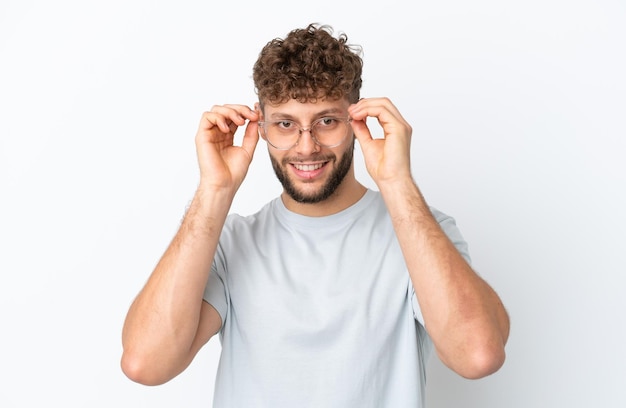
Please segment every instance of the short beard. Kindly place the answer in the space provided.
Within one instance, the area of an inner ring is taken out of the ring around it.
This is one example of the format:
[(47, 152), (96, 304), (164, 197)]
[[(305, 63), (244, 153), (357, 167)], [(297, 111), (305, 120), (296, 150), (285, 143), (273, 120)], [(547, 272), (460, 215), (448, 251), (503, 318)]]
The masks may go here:
[[(318, 203), (327, 199), (336, 191), (343, 181), (351, 168), (354, 154), (354, 137), (350, 145), (345, 151), (336, 168), (319, 191), (306, 195), (302, 191), (298, 191), (281, 166), (274, 157), (270, 153), (270, 158), (274, 171), (284, 190), (294, 201), (304, 204), (311, 204)], [(283, 160), (282, 166), (287, 166), (289, 161)]]

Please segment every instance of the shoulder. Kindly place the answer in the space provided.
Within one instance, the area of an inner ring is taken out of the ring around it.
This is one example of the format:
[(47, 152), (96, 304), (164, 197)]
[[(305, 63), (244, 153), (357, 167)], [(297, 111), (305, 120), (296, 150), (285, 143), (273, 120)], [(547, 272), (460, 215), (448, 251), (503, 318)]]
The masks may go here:
[(244, 215), (237, 213), (230, 213), (227, 217), (222, 231), (222, 235), (226, 234), (239, 233), (246, 231), (257, 230), (265, 226), (268, 221), (274, 217), (277, 198), (265, 204), (260, 210), (259, 209), (256, 213)]

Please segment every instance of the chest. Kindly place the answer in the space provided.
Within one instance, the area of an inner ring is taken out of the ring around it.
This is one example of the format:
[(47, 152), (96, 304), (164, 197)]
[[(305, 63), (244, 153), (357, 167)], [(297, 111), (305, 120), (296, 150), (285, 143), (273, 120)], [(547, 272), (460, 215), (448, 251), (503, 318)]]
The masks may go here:
[[(401, 251), (392, 230), (360, 224), (341, 230), (306, 232), (282, 231), (274, 235), (274, 239), (251, 237), (246, 248), (228, 257), (226, 280), (232, 321), (244, 335), (298, 339), (317, 338), (332, 338), (337, 335), (354, 332), (359, 337), (370, 331), (391, 330), (396, 317), (406, 313), (409, 278)], [(266, 330), (272, 326), (271, 336)]]

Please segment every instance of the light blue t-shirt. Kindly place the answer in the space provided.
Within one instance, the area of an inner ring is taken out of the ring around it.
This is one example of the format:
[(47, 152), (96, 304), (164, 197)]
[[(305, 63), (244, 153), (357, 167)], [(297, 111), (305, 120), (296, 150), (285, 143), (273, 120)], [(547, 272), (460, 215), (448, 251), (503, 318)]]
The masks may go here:
[[(325, 217), (307, 217), (288, 211), (278, 197), (252, 216), (229, 215), (222, 232), (204, 298), (218, 310), (223, 322), (220, 337), (222, 349), (214, 393), (214, 408), (339, 408), (424, 407), (425, 366), (433, 344), (424, 329), (422, 315), (386, 207), (379, 192), (368, 190), (362, 199), (345, 211)], [(467, 247), (453, 219), (435, 209), (431, 209), (437, 220), (464, 257), (469, 260)]]

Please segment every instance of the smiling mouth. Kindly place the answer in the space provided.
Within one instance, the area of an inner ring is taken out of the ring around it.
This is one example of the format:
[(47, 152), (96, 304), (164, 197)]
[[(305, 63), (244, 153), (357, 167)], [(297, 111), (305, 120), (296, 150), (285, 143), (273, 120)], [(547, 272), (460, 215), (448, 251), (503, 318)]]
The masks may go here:
[(314, 171), (319, 169), (323, 167), (326, 163), (306, 164), (293, 163), (292, 165), (298, 170), (301, 171)]

